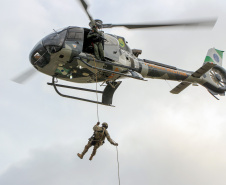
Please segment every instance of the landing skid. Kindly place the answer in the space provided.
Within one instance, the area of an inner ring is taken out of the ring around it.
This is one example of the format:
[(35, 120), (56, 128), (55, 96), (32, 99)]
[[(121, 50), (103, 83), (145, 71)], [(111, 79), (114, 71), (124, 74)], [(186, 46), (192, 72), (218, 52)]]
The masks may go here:
[[(53, 86), (55, 90), (57, 93), (58, 94), (63, 97), (74, 99), (82, 101), (86, 101), (87, 102), (99, 104), (109, 106), (115, 107), (112, 103), (113, 95), (115, 91), (121, 83), (123, 81), (113, 82), (107, 82), (107, 86), (105, 87), (104, 91), (100, 91), (89, 89), (76, 87), (64, 85), (58, 84), (57, 85), (55, 80), (56, 78), (54, 75), (52, 78), (52, 83), (46, 83), (49, 85)], [(72, 89), (85, 91), (89, 92), (100, 93), (102, 94), (102, 102), (98, 101), (91, 100), (78, 97), (71, 96), (60, 93), (57, 87), (67, 88)]]

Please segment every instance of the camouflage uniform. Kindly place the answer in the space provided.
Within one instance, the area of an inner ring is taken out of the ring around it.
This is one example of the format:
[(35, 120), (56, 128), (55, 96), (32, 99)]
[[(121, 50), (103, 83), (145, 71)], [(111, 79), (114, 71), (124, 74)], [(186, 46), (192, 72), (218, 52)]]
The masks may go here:
[(92, 42), (93, 44), (95, 57), (99, 60), (105, 61), (104, 54), (103, 46), (102, 41), (103, 43), (103, 37), (101, 33), (97, 30), (98, 29), (94, 27), (88, 34), (87, 38), (92, 40)]
[(118, 144), (113, 141), (110, 136), (108, 132), (104, 126), (100, 127), (98, 125), (100, 124), (98, 123), (93, 127), (94, 133), (94, 135), (90, 138), (88, 143), (85, 147), (82, 153), (80, 155), (79, 153), (76, 155), (82, 159), (85, 154), (89, 149), (92, 146), (94, 146), (93, 151), (89, 159), (90, 160), (92, 160), (93, 156), (95, 155), (97, 150), (100, 146), (104, 144), (105, 136), (109, 142), (113, 145), (118, 146)]

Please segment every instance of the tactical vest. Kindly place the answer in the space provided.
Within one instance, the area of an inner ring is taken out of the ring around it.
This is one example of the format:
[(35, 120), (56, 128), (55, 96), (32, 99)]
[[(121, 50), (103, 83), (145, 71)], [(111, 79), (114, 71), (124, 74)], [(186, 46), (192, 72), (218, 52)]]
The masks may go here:
[(105, 133), (104, 134), (105, 129), (103, 127), (101, 131), (95, 131), (94, 134), (94, 139), (97, 140), (101, 140), (99, 141), (103, 140)]

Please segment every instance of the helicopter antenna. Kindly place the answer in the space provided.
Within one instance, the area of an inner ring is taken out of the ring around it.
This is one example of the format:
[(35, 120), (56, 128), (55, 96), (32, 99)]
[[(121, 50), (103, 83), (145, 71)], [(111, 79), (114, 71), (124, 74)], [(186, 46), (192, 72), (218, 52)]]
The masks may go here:
[(52, 30), (57, 34), (58, 38), (59, 36), (58, 32), (54, 29)]

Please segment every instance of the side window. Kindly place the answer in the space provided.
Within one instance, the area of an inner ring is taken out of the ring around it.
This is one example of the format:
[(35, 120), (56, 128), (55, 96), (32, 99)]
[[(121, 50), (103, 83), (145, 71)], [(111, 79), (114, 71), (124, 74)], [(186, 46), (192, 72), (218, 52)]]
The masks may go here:
[(72, 28), (68, 30), (67, 39), (68, 40), (83, 40), (83, 32), (79, 30), (77, 29), (79, 28)]
[(62, 47), (62, 46), (64, 42), (67, 31), (68, 30), (65, 30), (57, 33), (55, 32), (47, 36), (43, 39), (43, 45), (45, 46), (52, 45)]
[(67, 39), (74, 39), (76, 34), (76, 33), (73, 29), (69, 29), (68, 32)]

